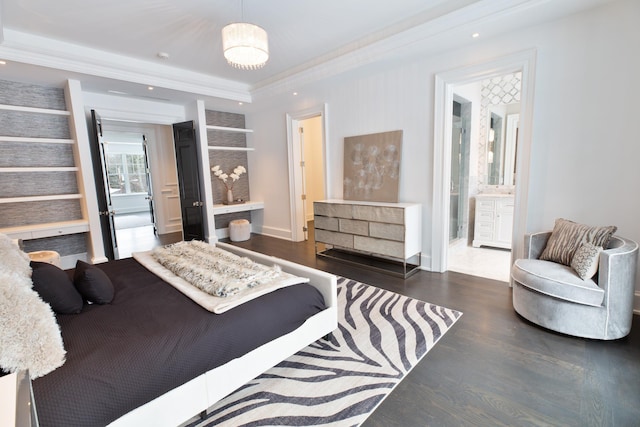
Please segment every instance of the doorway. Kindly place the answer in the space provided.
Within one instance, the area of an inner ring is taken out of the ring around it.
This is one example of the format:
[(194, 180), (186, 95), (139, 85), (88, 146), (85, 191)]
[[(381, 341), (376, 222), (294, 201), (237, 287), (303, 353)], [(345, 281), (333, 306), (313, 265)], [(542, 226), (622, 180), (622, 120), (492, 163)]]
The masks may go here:
[(295, 115), (287, 115), (291, 198), (291, 228), (293, 241), (309, 240), (309, 233), (313, 226), (313, 202), (326, 199), (327, 179), (326, 172), (325, 115), (325, 107)]
[[(531, 129), (535, 64), (535, 50), (528, 50), (493, 60), (486, 63), (453, 70), (436, 75), (435, 113), (434, 124), (434, 211), (432, 227), (432, 256), (431, 263), (433, 271), (443, 272), (449, 270), (449, 242), (451, 211), (451, 163), (453, 131), (453, 102), (456, 95), (461, 95), (455, 91), (464, 85), (509, 74), (521, 73), (521, 88), (517, 154), (514, 150), (513, 168), (515, 172), (514, 177), (513, 198), (511, 214), (513, 219), (508, 228), (510, 240), (509, 267), (512, 259), (521, 258), (527, 217), (528, 185), (530, 166), (529, 162), (531, 147)], [(484, 150), (470, 150), (470, 188), (473, 188), (474, 168), (491, 158), (486, 142)], [(475, 223), (470, 216), (467, 244), (474, 232)], [(480, 130), (476, 132), (472, 123), (472, 139), (482, 134)], [(488, 136), (489, 121), (485, 124), (479, 123), (474, 126), (486, 126), (485, 132)], [(470, 212), (474, 212), (473, 199), (469, 198)], [(480, 99), (475, 105), (480, 106)], [(468, 95), (464, 98), (471, 99)]]
[(103, 235), (108, 234), (109, 239), (105, 239), (105, 252), (110, 260), (131, 257), (133, 252), (146, 251), (158, 246), (182, 240), (182, 225), (172, 130), (170, 126), (147, 124), (100, 118), (93, 110), (96, 138), (92, 145), (94, 159), (100, 159), (94, 167), (101, 173), (95, 177), (99, 197), (104, 197), (103, 204), (99, 203), (101, 219), (108, 220), (107, 224), (102, 224)]

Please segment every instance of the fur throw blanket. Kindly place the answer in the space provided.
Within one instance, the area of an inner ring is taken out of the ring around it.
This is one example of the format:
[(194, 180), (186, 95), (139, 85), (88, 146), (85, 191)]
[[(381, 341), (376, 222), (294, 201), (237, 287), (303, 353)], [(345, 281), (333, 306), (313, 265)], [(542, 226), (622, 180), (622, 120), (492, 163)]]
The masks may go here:
[(287, 286), (309, 282), (309, 278), (299, 277), (282, 271), (278, 265), (266, 266), (203, 242), (202, 241), (181, 242), (151, 251), (134, 253), (133, 257), (146, 268), (207, 310), (217, 314), (221, 314), (239, 305), (265, 294)]
[(31, 272), (28, 256), (23, 252), (4, 234), (0, 234), (0, 367), (10, 372), (28, 369), (31, 379), (45, 375), (63, 364), (65, 360), (65, 352), (59, 327), (51, 307), (32, 289)]

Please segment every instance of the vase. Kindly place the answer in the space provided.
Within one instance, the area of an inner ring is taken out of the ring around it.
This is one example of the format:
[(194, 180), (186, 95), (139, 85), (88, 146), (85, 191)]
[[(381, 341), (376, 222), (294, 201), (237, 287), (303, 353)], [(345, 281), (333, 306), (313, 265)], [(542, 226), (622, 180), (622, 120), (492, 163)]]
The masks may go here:
[(227, 189), (227, 203), (232, 203), (234, 200), (232, 189)]

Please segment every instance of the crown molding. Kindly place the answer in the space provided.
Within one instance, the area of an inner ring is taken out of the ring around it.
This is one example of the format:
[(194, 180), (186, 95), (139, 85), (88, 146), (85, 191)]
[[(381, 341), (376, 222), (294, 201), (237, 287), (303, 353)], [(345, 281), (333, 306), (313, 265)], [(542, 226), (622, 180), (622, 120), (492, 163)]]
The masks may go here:
[(0, 45), (0, 57), (12, 61), (33, 65), (47, 67), (66, 71), (158, 87), (201, 95), (250, 103), (252, 99), (250, 94), (248, 85), (200, 73), (121, 55), (8, 29), (4, 29), (4, 39)]
[[(443, 36), (457, 35), (461, 42), (469, 43), (470, 31), (491, 22), (503, 20), (509, 16), (548, 2), (549, 0), (492, 0), (477, 2), (428, 19), (403, 31), (348, 51), (332, 58), (314, 61), (262, 81), (252, 87), (251, 92), (254, 100), (297, 89), (309, 83), (335, 76), (378, 61), (405, 57), (413, 52), (435, 53), (451, 47), (441, 43)], [(460, 36), (461, 30), (468, 30)]]

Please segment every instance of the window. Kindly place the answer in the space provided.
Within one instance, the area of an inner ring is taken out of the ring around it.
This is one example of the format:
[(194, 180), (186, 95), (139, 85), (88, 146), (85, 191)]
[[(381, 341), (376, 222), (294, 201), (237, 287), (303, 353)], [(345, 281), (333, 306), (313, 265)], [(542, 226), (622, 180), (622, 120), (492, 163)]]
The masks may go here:
[(146, 178), (144, 153), (129, 153), (119, 152), (116, 150), (110, 149), (107, 155), (106, 161), (110, 192), (113, 195), (125, 194), (148, 193), (148, 183)]

